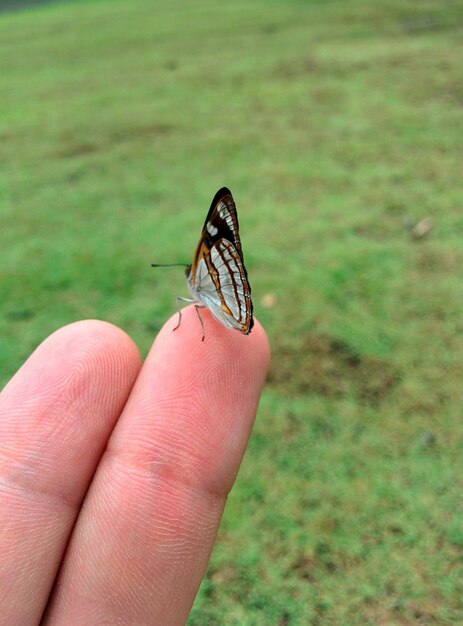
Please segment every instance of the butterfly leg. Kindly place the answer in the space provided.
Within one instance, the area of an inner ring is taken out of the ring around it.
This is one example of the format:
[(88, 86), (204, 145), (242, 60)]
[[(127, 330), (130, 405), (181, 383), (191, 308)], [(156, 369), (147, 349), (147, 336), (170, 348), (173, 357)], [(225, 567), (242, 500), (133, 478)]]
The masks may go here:
[(182, 314), (181, 311), (180, 305), (179, 303), (181, 302), (192, 303), (196, 301), (193, 299), (182, 297), (177, 297), (176, 299), (176, 303), (177, 311), (179, 316), (177, 325), (176, 326), (173, 330), (175, 331), (176, 330), (180, 327)]
[(203, 321), (200, 314), (199, 309), (204, 308), (206, 307), (203, 305), (201, 305), (195, 304), (196, 313), (197, 313), (199, 320), (201, 324), (202, 330), (202, 341), (204, 341), (205, 337), (205, 331)]

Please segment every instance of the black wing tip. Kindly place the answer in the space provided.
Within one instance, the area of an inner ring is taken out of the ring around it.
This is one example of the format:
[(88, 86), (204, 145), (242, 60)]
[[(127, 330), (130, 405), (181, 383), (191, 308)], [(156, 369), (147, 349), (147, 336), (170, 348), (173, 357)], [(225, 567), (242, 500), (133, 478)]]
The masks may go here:
[(250, 322), (248, 327), (246, 330), (242, 331), (244, 333), (242, 334), (248, 335), (250, 334), (254, 326), (254, 320), (252, 316), (251, 317)]
[(227, 187), (224, 186), (217, 191), (213, 199), (212, 204), (213, 205), (215, 205), (223, 196), (228, 195), (232, 196), (233, 198), (231, 190)]
[[(249, 334), (254, 326), (254, 309), (253, 304), (251, 299), (250, 304), (251, 308), (250, 315), (250, 321), (248, 333)], [(249, 286), (249, 283), (248, 284)]]
[(208, 221), (210, 217), (216, 206), (223, 197), (229, 195), (231, 198), (234, 205), (234, 200), (231, 192), (228, 187), (223, 187), (218, 190), (214, 196), (204, 223), (203, 229), (205, 228)]
[(250, 334), (254, 326), (254, 320), (252, 317), (250, 321), (249, 327), (246, 332), (245, 334), (248, 335)]

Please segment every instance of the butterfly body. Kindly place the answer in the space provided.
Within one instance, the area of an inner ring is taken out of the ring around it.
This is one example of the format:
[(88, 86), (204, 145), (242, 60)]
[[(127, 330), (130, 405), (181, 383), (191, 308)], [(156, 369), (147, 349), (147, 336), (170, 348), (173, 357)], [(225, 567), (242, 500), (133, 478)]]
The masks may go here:
[(193, 298), (208, 308), (216, 319), (228, 328), (236, 329), (245, 334), (249, 334), (253, 326), (253, 307), (251, 297), (251, 290), (244, 263), (240, 239), (236, 207), (230, 190), (225, 187), (219, 190), (214, 197), (203, 227), (202, 233), (194, 255), (192, 264), (186, 270), (187, 283)]

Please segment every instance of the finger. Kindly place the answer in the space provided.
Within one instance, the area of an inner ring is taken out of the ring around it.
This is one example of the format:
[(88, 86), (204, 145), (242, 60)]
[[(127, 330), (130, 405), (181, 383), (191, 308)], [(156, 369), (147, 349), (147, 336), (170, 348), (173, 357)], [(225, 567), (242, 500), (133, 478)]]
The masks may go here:
[(59, 330), (41, 344), (0, 394), (0, 562), (1, 622), (10, 625), (34, 624), (40, 620), (78, 511), (108, 438), (123, 407), (140, 367), (140, 358), (133, 342), (121, 330), (105, 322), (87, 321), (73, 324)]
[(201, 342), (201, 330), (194, 307), (184, 309), (180, 329), (172, 333), (177, 318), (171, 319), (160, 333), (147, 359), (102, 460), (72, 537), (49, 609), (47, 624), (84, 624), (105, 619), (109, 623), (174, 625), (184, 623), (205, 569), (216, 534), (226, 497), (232, 485), (251, 430), (269, 359), (269, 350), (265, 333), (258, 323), (249, 337), (227, 329), (216, 322), (204, 310), (206, 340)]

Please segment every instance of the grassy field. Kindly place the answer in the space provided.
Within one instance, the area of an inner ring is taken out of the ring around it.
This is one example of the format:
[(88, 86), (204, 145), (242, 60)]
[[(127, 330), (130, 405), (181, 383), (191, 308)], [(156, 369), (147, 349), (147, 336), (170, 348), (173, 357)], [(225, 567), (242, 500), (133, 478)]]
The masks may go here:
[[(213, 193), (225, 183), (235, 194), (257, 315), (269, 332), (274, 360), (250, 447), (227, 508), (208, 572), (190, 617), (189, 626), (234, 625), (278, 626), (463, 625), (463, 183), (463, 4), (450, 0), (259, 0), (168, 2), (135, 0), (55, 5), (0, 16), (0, 381), (5, 382), (34, 347), (58, 326), (87, 316), (110, 320), (130, 333), (144, 352), (186, 288), (182, 270), (151, 270), (151, 261), (189, 261)], [(431, 220), (429, 233), (419, 234), (422, 219)]]

